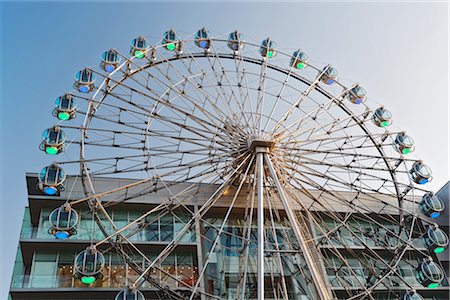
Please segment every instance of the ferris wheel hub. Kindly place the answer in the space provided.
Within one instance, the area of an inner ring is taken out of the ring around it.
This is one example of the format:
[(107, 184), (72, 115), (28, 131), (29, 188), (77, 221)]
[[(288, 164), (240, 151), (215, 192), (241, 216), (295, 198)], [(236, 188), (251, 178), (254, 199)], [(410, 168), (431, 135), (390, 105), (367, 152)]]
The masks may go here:
[(275, 142), (271, 140), (267, 140), (258, 138), (254, 138), (254, 139), (249, 140), (249, 148), (254, 152), (270, 152), (273, 148), (275, 144)]

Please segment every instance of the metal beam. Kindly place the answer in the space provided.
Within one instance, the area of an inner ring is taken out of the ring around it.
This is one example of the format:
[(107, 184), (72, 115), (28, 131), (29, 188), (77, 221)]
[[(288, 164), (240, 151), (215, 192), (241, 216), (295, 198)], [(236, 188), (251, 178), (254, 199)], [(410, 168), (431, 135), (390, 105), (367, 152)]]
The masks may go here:
[(264, 151), (268, 151), (266, 147), (257, 147), (256, 151), (257, 165), (257, 256), (257, 300), (264, 300), (264, 219), (263, 190), (263, 176), (264, 172), (263, 165), (263, 159)]
[(317, 292), (320, 300), (332, 300), (332, 296), (329, 287), (326, 283), (318, 267), (317, 262), (314, 261), (313, 256), (309, 249), (298, 222), (293, 210), (290, 205), (284, 193), (283, 187), (281, 185), (273, 165), (270, 158), (267, 153), (263, 153), (264, 160), (269, 169), (270, 174), (272, 178), (275, 183), (278, 194), (282, 202), (285, 211), (290, 223), (291, 223), (293, 231), (298, 241), (312, 278)]

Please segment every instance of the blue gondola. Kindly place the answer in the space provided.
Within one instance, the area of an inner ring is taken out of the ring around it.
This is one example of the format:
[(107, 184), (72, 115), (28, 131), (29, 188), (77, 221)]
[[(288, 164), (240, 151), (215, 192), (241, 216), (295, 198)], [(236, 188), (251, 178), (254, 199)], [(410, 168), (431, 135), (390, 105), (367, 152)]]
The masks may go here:
[(39, 179), (38, 188), (46, 194), (49, 195), (56, 195), (64, 190), (64, 184), (66, 177), (64, 170), (60, 167), (55, 164), (51, 164), (51, 165), (44, 167), (39, 174)]
[(351, 102), (355, 104), (360, 104), (366, 101), (366, 93), (365, 89), (358, 85), (357, 85), (350, 89), (350, 90), (347, 95), (347, 97), (349, 100)]
[(102, 53), (101, 58), (100, 68), (104, 70), (109, 73), (114, 71), (118, 66), (120, 61), (120, 57), (115, 49), (111, 49)]
[(338, 71), (334, 68), (330, 66), (326, 66), (322, 71), (323, 74), (321, 75), (320, 80), (324, 83), (330, 85), (334, 83), (337, 80), (338, 76)]
[(71, 208), (69, 204), (65, 204), (60, 207), (56, 209), (50, 214), (49, 219), (51, 226), (49, 233), (53, 235), (58, 239), (66, 239), (76, 234), (76, 227), (79, 221), (79, 216), (77, 212)]
[(236, 53), (237, 53), (244, 48), (245, 44), (245, 40), (243, 34), (239, 33), (238, 31), (234, 31), (229, 34), (228, 39), (227, 46)]
[(196, 32), (195, 37), (195, 45), (207, 51), (210, 49), (211, 45), (210, 33), (209, 32), (206, 28), (203, 28)]
[(419, 204), (420, 209), (423, 214), (434, 219), (439, 217), (444, 210), (445, 206), (441, 199), (438, 196), (431, 192), (428, 192), (422, 196), (422, 198)]
[(89, 68), (84, 68), (76, 73), (75, 75), (75, 79), (74, 88), (80, 92), (83, 93), (88, 93), (92, 91), (95, 87), (94, 82), (95, 84), (95, 78), (93, 70)]
[(409, 171), (410, 178), (416, 183), (419, 184), (425, 184), (431, 181), (432, 179), (432, 172), (430, 168), (421, 161), (418, 161), (414, 163)]

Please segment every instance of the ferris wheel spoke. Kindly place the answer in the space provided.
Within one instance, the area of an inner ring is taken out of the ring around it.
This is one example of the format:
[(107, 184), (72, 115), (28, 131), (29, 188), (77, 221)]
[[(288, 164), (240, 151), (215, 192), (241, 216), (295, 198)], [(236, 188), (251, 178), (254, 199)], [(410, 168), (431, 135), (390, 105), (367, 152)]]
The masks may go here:
[[(350, 141), (353, 139), (363, 139), (367, 138), (367, 134), (361, 134), (341, 135), (331, 136), (325, 135), (321, 137), (316, 136), (315, 138), (310, 138), (309, 140), (303, 139), (298, 138), (310, 130), (307, 130), (303, 132), (298, 132), (298, 134), (295, 134), (296, 138), (285, 142), (286, 148), (293, 144), (310, 145), (319, 142), (333, 143), (336, 140), (347, 139)], [(382, 133), (373, 133), (370, 135), (374, 138), (383, 138), (383, 142), (387, 140), (389, 136), (390, 137), (398, 134), (402, 132), (387, 132)], [(388, 145), (392, 146), (392, 143), (388, 144)], [(377, 145), (381, 146), (384, 144), (379, 144)], [(374, 144), (373, 147), (377, 147)]]
[[(145, 257), (149, 263), (153, 263), (149, 261), (148, 258)], [(139, 278), (135, 283), (134, 285), (136, 285), (139, 280)], [(144, 272), (142, 273), (145, 274), (148, 272), (146, 271)], [(154, 266), (154, 267), (158, 269), (157, 266)], [(129, 240), (127, 241), (131, 243)], [(244, 182), (243, 180), (242, 182)], [(143, 253), (142, 255), (144, 255)], [(241, 166), (242, 166), (242, 165), (241, 164)], [(237, 196), (236, 195), (236, 197), (237, 197)], [(211, 199), (211, 198), (210, 197), (210, 199)], [(216, 200), (217, 200), (217, 199), (216, 198)], [(208, 199), (208, 201), (209, 201), (209, 200)], [(119, 233), (120, 233), (120, 232), (119, 231)], [(136, 249), (137, 249), (137, 248), (136, 247)]]
[[(350, 178), (355, 178), (351, 180), (351, 184), (355, 186), (363, 177), (365, 180), (369, 180), (381, 182), (381, 186), (377, 189), (372, 189), (372, 191), (380, 192), (381, 187), (388, 183), (392, 180), (374, 174), (362, 171), (362, 170), (373, 171), (387, 171), (384, 169), (378, 169), (371, 167), (360, 166), (342, 165), (325, 162), (323, 163), (313, 159), (305, 157), (301, 157), (301, 161), (302, 167), (306, 168), (309, 171), (315, 172), (317, 175), (321, 175), (328, 179), (334, 178), (338, 180), (343, 177), (339, 174), (350, 174)], [(329, 167), (326, 170), (319, 173), (312, 166), (325, 166)], [(286, 158), (287, 161), (294, 165), (298, 163), (296, 160), (288, 159)], [(297, 170), (297, 172), (302, 173), (302, 170)]]
[[(190, 133), (201, 137), (206, 140), (210, 140), (207, 134), (211, 134), (211, 129), (205, 126), (212, 126), (212, 124), (201, 124), (203, 128), (203, 129), (196, 127), (191, 126), (193, 125), (186, 126), (182, 123), (180, 121), (176, 121), (172, 118), (157, 114), (158, 113), (153, 113), (152, 117), (157, 120), (161, 121), (164, 125), (168, 125), (172, 127), (174, 131), (178, 131), (179, 133), (179, 128), (181, 128), (186, 131), (190, 132)], [(220, 135), (216, 133), (215, 134), (220, 137)], [(189, 140), (188, 138), (185, 140)], [(147, 112), (150, 113), (150, 111)]]
[[(117, 167), (119, 160), (114, 161), (114, 164), (110, 165), (105, 163), (102, 164), (109, 166), (102, 170), (90, 172), (93, 174), (98, 175), (104, 175), (122, 173), (129, 173), (145, 171), (157, 170), (159, 171), (167, 169), (176, 169), (181, 168), (182, 171), (189, 171), (184, 168), (190, 169), (206, 164), (210, 165), (214, 164), (223, 163), (227, 161), (223, 159), (229, 156), (228, 154), (224, 154), (221, 156), (217, 156), (213, 158), (201, 159), (185, 162), (178, 158), (170, 158), (170, 160), (164, 162), (156, 165), (152, 164), (147, 160), (141, 162), (141, 161), (137, 164), (120, 169)], [(175, 172), (171, 175), (175, 176), (178, 172)], [(185, 176), (186, 173), (184, 173), (179, 176)], [(96, 165), (100, 164), (99, 162), (95, 162)], [(153, 155), (149, 155), (150, 159)]]
[[(214, 50), (211, 55), (205, 53), (205, 55), (213, 74), (216, 81), (215, 83), (210, 80), (209, 81), (215, 88), (217, 94), (222, 100), (223, 104), (227, 107), (233, 107), (232, 100), (234, 100), (234, 102), (240, 110), (241, 114), (241, 119), (238, 121), (244, 120), (244, 124), (243, 129), (246, 130), (246, 128), (250, 127), (250, 122), (246, 117), (244, 106), (241, 100), (238, 99), (235, 92), (232, 87), (230, 90), (231, 95), (228, 95), (225, 90), (223, 84), (224, 79), (228, 84), (228, 86), (231, 86), (231, 81), (218, 55)], [(200, 64), (195, 57), (191, 52), (187, 52), (198, 67), (205, 73)], [(212, 45), (212, 49), (214, 49), (214, 45)], [(205, 85), (202, 81), (202, 86)]]
[[(90, 127), (88, 131), (102, 137), (104, 139), (95, 141), (91, 138), (89, 138), (89, 142), (85, 142), (85, 144), (90, 144), (94, 145), (98, 142), (100, 146), (106, 146), (117, 147), (122, 146), (127, 147), (131, 146), (130, 144), (118, 143), (115, 140), (123, 140), (124, 138), (128, 139), (135, 140), (137, 145), (135, 149), (142, 150), (150, 149), (145, 144), (145, 138), (150, 138), (161, 142), (165, 142), (164, 146), (152, 147), (156, 151), (160, 151), (160, 148), (170, 146), (179, 147), (181, 143), (186, 144), (191, 144), (191, 147), (203, 147), (197, 149), (203, 149), (207, 150), (211, 148), (210, 140), (205, 137), (198, 137), (184, 136), (179, 134), (174, 136), (175, 130), (150, 130), (142, 129), (138, 131), (125, 131), (117, 129), (108, 129), (94, 128)], [(83, 130), (83, 127), (69, 126), (61, 126), (61, 128)], [(226, 151), (230, 147), (217, 147), (217, 151)], [(196, 152), (196, 148), (192, 148), (192, 152)], [(100, 143), (105, 141), (110, 143)], [(103, 120), (106, 121), (113, 122), (115, 121)], [(179, 150), (181, 154), (184, 151)], [(78, 144), (78, 141), (74, 142)]]
[[(270, 113), (266, 123), (263, 128), (262, 132), (266, 132), (269, 124), (269, 121), (273, 118), (274, 114), (275, 111), (279, 103), (280, 99), (284, 98), (283, 97), (283, 93), (286, 88), (288, 85), (289, 80), (292, 76), (293, 67), (291, 67), (283, 82), (281, 87), (276, 97), (275, 103), (273, 104), (271, 110), (270, 108)], [(271, 131), (274, 132), (278, 129), (277, 126), (279, 124), (275, 124), (275, 128)], [(284, 115), (282, 118), (283, 119)]]
[[(365, 235), (365, 232), (361, 231), (360, 227), (346, 225), (349, 216), (355, 212), (360, 213), (366, 211), (370, 213), (369, 207), (364, 207), (354, 201), (348, 202), (341, 196), (327, 190), (322, 191), (331, 196), (331, 202), (327, 201), (328, 197), (324, 197), (323, 195), (315, 196), (307, 192), (303, 184), (307, 181), (294, 178), (300, 185), (299, 191), (303, 193), (317, 204), (323, 207), (326, 215), (338, 222), (339, 226), (345, 225), (349, 231), (359, 239), (360, 237)], [(374, 224), (380, 228), (385, 228), (386, 234), (388, 234), (392, 237), (396, 238), (398, 242), (403, 243), (403, 245), (410, 247), (410, 249), (424, 254), (425, 253), (410, 242), (411, 236), (410, 233), (406, 240), (405, 237), (400, 235), (388, 228), (379, 221), (372, 217), (370, 215), (364, 215), (364, 219), (360, 219), (363, 221), (368, 221), (373, 224)], [(348, 212), (345, 220), (339, 217), (340, 216), (327, 208), (335, 206), (336, 202), (342, 203), (353, 210), (349, 213)], [(384, 217), (380, 218), (387, 223), (393, 225), (397, 223), (397, 220)], [(332, 229), (327, 229), (330, 233), (322, 233), (324, 237), (328, 237), (331, 232), (336, 230), (336, 228)], [(317, 189), (319, 186), (316, 182), (310, 181), (309, 185), (314, 185)], [(319, 229), (323, 227), (320, 222), (315, 221)], [(397, 249), (393, 249), (392, 252), (396, 253)], [(319, 240), (322, 236), (318, 236)], [(344, 246), (348, 245), (342, 244)]]
[[(329, 149), (323, 150), (318, 150), (318, 148), (305, 148), (303, 147), (299, 149), (294, 146), (288, 146), (282, 148), (291, 151), (298, 150), (299, 155), (303, 156), (321, 154), (327, 154), (334, 155), (337, 157), (345, 156), (352, 157), (360, 157), (360, 161), (365, 159), (369, 160), (376, 159), (377, 161), (384, 158), (394, 162), (399, 160), (403, 161), (414, 162), (417, 160), (403, 157), (384, 156), (371, 154), (365, 154), (356, 152), (350, 153), (352, 152), (338, 151), (335, 149), (327, 150)], [(347, 139), (345, 136), (344, 140), (347, 141)], [(335, 139), (338, 140), (340, 139)]]
[[(305, 131), (302, 134), (309, 132), (308, 136), (304, 140), (310, 142), (305, 142), (305, 144), (312, 144), (320, 142), (319, 146), (328, 146), (328, 144), (336, 144), (340, 140), (344, 140), (344, 144), (339, 147), (351, 147), (354, 149), (358, 149), (363, 146), (369, 144), (374, 147), (378, 147), (378, 144), (373, 144), (371, 138), (367, 135), (359, 135), (355, 136), (351, 131), (356, 126), (354, 125), (346, 124), (338, 129), (332, 130), (322, 127), (320, 128), (324, 131), (319, 134), (318, 129)], [(385, 135), (379, 136), (385, 138)], [(334, 122), (333, 127), (337, 124)], [(316, 134), (313, 135), (315, 130)]]
[[(195, 213), (183, 203), (190, 201), (201, 191), (196, 183), (194, 183), (175, 194), (172, 195), (166, 200), (128, 224), (115, 232), (104, 239), (96, 243), (96, 246), (99, 246), (117, 235), (134, 226), (138, 227), (135, 231), (131, 232), (127, 237), (128, 238), (132, 237), (138, 232), (143, 230), (152, 223), (170, 213), (171, 213), (180, 207), (182, 207), (192, 215)], [(145, 226), (140, 226), (142, 221), (146, 219), (149, 216), (157, 212), (161, 213), (157, 216)], [(167, 188), (170, 192), (170, 187), (179, 185), (178, 181), (164, 184), (164, 188)], [(206, 179), (216, 172), (206, 172), (199, 175)], [(163, 188), (163, 187), (158, 188), (154, 187), (151, 192), (155, 192)], [(107, 207), (110, 202), (102, 202), (103, 207)], [(170, 204), (174, 205), (171, 210), (167, 209)], [(140, 192), (139, 195), (143, 195)], [(186, 195), (190, 195), (187, 198)], [(215, 181), (213, 179), (213, 184)]]
[[(124, 192), (123, 198), (120, 202), (127, 201), (137, 197), (157, 192), (161, 190), (165, 189), (171, 193), (171, 197), (164, 204), (163, 208), (167, 208), (167, 204), (169, 203), (173, 206), (173, 210), (183, 207), (188, 212), (192, 215), (194, 215), (192, 211), (184, 203), (189, 201), (199, 194), (202, 190), (196, 182), (179, 192), (175, 193), (171, 192), (171, 188), (179, 185), (179, 181), (173, 181), (167, 182), (163, 180), (159, 180), (157, 183), (147, 188), (142, 189), (139, 193), (135, 194), (128, 193), (128, 191)], [(228, 172), (224, 169), (219, 169), (214, 166), (212, 166), (201, 172), (194, 174), (189, 177), (185, 178), (187, 182), (195, 179), (208, 181), (212, 184), (217, 184), (222, 178), (226, 176)], [(110, 204), (116, 205), (119, 201), (117, 197), (116, 199), (110, 201), (103, 204), (106, 208)], [(142, 226), (138, 231), (144, 230), (147, 226)], [(171, 211), (165, 211), (167, 212), (159, 216), (161, 217)], [(135, 235), (137, 232), (134, 232)]]
[[(392, 173), (392, 168), (389, 164), (387, 160), (388, 159), (383, 158), (383, 160), (387, 168), (388, 168), (387, 171)], [(366, 136), (363, 140), (363, 142), (361, 145), (361, 147), (365, 143), (369, 141), (373, 141), (373, 139)], [(343, 146), (347, 143), (347, 140), (344, 140), (344, 143), (341, 145), (336, 145), (339, 150), (337, 151), (342, 151)], [(361, 161), (361, 158), (357, 157), (353, 157), (352, 162), (355, 161)], [(355, 147), (354, 143), (350, 143), (351, 146), (355, 149), (360, 147), (360, 145), (356, 145)], [(376, 146), (378, 151), (381, 154), (385, 154), (378, 148), (380, 147)], [(395, 185), (396, 193), (399, 194), (397, 185)], [(321, 141), (321, 144), (320, 142), (319, 146), (323, 146)], [(395, 180), (394, 176), (391, 180)]]
[[(210, 145), (210, 141), (203, 137), (199, 137), (184, 135), (173, 135), (173, 131), (156, 130), (154, 131), (146, 130), (142, 132), (121, 132), (119, 133), (125, 136), (132, 135), (130, 136), (136, 135), (141, 136), (144, 138), (152, 138), (151, 147), (144, 144), (145, 140), (140, 140), (143, 145), (139, 148), (143, 150), (148, 150), (152, 149), (152, 152), (170, 152), (169, 147), (175, 147), (179, 153), (183, 153), (186, 151), (191, 151), (193, 153), (204, 150), (204, 151), (211, 150), (212, 145)], [(229, 148), (217, 147), (213, 149), (215, 149), (220, 152), (229, 150)], [(189, 145), (188, 150), (181, 150), (180, 145)], [(117, 134), (116, 132), (112, 132), (113, 136), (110, 140), (113, 140)], [(96, 131), (96, 129), (91, 129), (91, 131)], [(113, 146), (117, 144), (114, 142)]]
[[(342, 164), (338, 162), (333, 162), (329, 156), (327, 161), (320, 161), (307, 156), (301, 154), (293, 157), (300, 159), (302, 164), (314, 165), (319, 166), (327, 166), (331, 168), (340, 169), (357, 174), (359, 176), (367, 176), (372, 178), (387, 181), (391, 180), (369, 173), (363, 171), (378, 171), (383, 172), (388, 171), (388, 168), (376, 167), (374, 165), (378, 164), (378, 160), (372, 165), (368, 165), (356, 164), (352, 160), (352, 162), (346, 164)], [(397, 171), (397, 173), (408, 173), (403, 171)], [(294, 164), (295, 160), (289, 160)], [(332, 171), (328, 170), (327, 172), (331, 173)], [(342, 158), (339, 155), (338, 158)]]
[[(264, 198), (268, 200), (267, 201), (270, 219), (271, 232), (273, 236), (275, 249), (276, 260), (280, 274), (281, 280), (282, 299), (286, 299), (287, 300), (289, 299), (287, 285), (286, 286), (285, 274), (283, 266), (283, 264), (280, 252), (281, 249), (277, 239), (277, 235), (275, 221), (274, 209), (275, 205), (272, 202), (270, 195), (268, 195)], [(266, 238), (267, 242), (270, 239)], [(267, 247), (265, 248), (270, 249), (268, 245)], [(279, 216), (278, 219), (279, 221)]]
[[(341, 226), (345, 227), (348, 232), (363, 245), (369, 253), (373, 255), (373, 257), (377, 260), (382, 261), (386, 268), (392, 271), (396, 271), (394, 270), (394, 266), (384, 261), (384, 259), (375, 251), (364, 242), (347, 224), (347, 223), (342, 220), (339, 217), (340, 226)], [(351, 248), (350, 248), (341, 241), (342, 245), (351, 253), (353, 252)], [(335, 248), (336, 251), (338, 251), (334, 246), (332, 243), (331, 246)], [(291, 196), (295, 197), (295, 194)], [(356, 254), (355, 257), (357, 257)]]
[(258, 84), (258, 92), (256, 102), (256, 106), (255, 110), (256, 116), (256, 124), (257, 128), (255, 128), (256, 132), (255, 131), (255, 135), (262, 134), (262, 123), (261, 125), (264, 106), (265, 90), (266, 86), (267, 66), (267, 59), (264, 59), (263, 63), (261, 65), (260, 74), (259, 79), (260, 77), (260, 80)]
[[(198, 85), (190, 80), (189, 77), (186, 77), (183, 72), (176, 67), (173, 63), (165, 58), (165, 56), (161, 55), (162, 59), (166, 61), (166, 63), (177, 71), (177, 74), (188, 82), (194, 87), (197, 87)], [(226, 112), (221, 109), (216, 103), (210, 101), (208, 104), (212, 107), (219, 116), (227, 116), (233, 112), (225, 105)], [(195, 88), (197, 98), (204, 98), (208, 99), (210, 96), (206, 92), (206, 91)], [(187, 58), (195, 59), (194, 58), (193, 54), (181, 57), (180, 56), (180, 60), (190, 74), (191, 74), (191, 70), (185, 65), (184, 60)], [(217, 93), (217, 100), (221, 97), (224, 101), (222, 93)], [(165, 77), (173, 84), (174, 83), (172, 79), (166, 75)], [(206, 72), (203, 69), (201, 73), (203, 75), (202, 80), (203, 81)], [(207, 82), (212, 82), (210, 78), (206, 78)], [(156, 64), (156, 69), (160, 70), (159, 68)], [(204, 85), (204, 82), (201, 82), (200, 85)], [(199, 93), (201, 96), (203, 97), (199, 97)], [(161, 75), (163, 73), (160, 71)], [(226, 103), (226, 101), (223, 102)]]
[[(252, 101), (248, 87), (249, 85), (249, 81), (247, 73), (244, 66), (244, 62), (240, 53), (233, 55), (233, 59), (235, 67), (235, 71), (237, 75), (237, 84), (240, 94), (244, 108), (247, 104), (250, 111), (254, 111)], [(251, 114), (249, 118), (250, 119), (249, 126), (250, 128), (254, 128), (256, 126), (256, 122), (254, 114)]]
[[(80, 203), (86, 202), (92, 199), (100, 199), (103, 197), (119, 192), (124, 191), (127, 195), (130, 188), (134, 188), (149, 182), (153, 182), (160, 179), (160, 178), (167, 177), (192, 167), (188, 164), (187, 166), (181, 167), (175, 170), (170, 170), (164, 173), (158, 173), (158, 174), (145, 179), (122, 186), (118, 188), (99, 193), (95, 194), (79, 199), (71, 201), (71, 205), (76, 205)], [(233, 169), (232, 174), (234, 174), (238, 171), (234, 170)]]
[[(289, 125), (284, 129), (284, 133), (279, 134), (282, 139), (288, 136), (287, 143), (289, 143), (293, 138), (297, 139), (303, 135), (305, 141), (313, 141), (324, 136), (329, 137), (331, 142), (334, 136), (339, 136), (339, 134), (347, 135), (346, 131), (352, 128), (359, 128), (360, 124), (353, 121), (359, 117), (353, 114), (346, 116), (337, 120), (333, 117), (329, 111), (332, 108), (338, 108), (337, 103), (331, 100), (323, 105), (319, 105), (319, 107), (309, 112)], [(329, 115), (331, 120), (320, 123), (318, 117), (324, 114)], [(294, 126), (296, 124), (296, 128), (292, 130), (290, 128)], [(308, 122), (304, 123), (302, 122), (308, 118)], [(343, 122), (347, 123), (342, 127)], [(315, 126), (307, 126), (311, 124)], [(338, 127), (338, 130), (333, 128)]]
[[(338, 130), (347, 126), (357, 126), (370, 120), (369, 115), (370, 117), (371, 110), (366, 107), (363, 111), (362, 107), (360, 110), (353, 110), (347, 105), (345, 101), (350, 89), (344, 89), (341, 93), (330, 99), (331, 100), (321, 105), (314, 109), (306, 116), (300, 120), (295, 120), (298, 122), (293, 122), (289, 127), (297, 126), (297, 130), (300, 127), (304, 127), (319, 120), (324, 116), (329, 116), (331, 121), (330, 123), (323, 123), (326, 125), (324, 127), (331, 125), (333, 126), (327, 131), (333, 132), (332, 128), (337, 126)], [(342, 117), (337, 118), (333, 115), (336, 113), (336, 110), (344, 110), (346, 114)], [(345, 124), (344, 126), (340, 124)]]
[(143, 276), (149, 272), (157, 262), (165, 259), (176, 247), (180, 241), (182, 237), (186, 234), (187, 229), (189, 229), (193, 224), (196, 218), (200, 218), (216, 203), (229, 187), (229, 183), (232, 181), (239, 169), (249, 160), (251, 156), (249, 154), (238, 166), (235, 170), (232, 171), (218, 188), (212, 194), (208, 199), (199, 209), (196, 213), (194, 217), (186, 224), (174, 238), (161, 252), (153, 261), (141, 275), (136, 281), (137, 283), (141, 280)]
[[(311, 92), (317, 88), (319, 83), (320, 79), (329, 67), (326, 67), (318, 74), (314, 80), (308, 83), (308, 87), (299, 97), (288, 109), (280, 119), (271, 131), (276, 133), (280, 127), (282, 123), (286, 122), (289, 117), (294, 111), (297, 108), (299, 108), (303, 101), (308, 97)], [(344, 91), (337, 96), (329, 98), (331, 99), (325, 105), (332, 103), (343, 96), (346, 92), (345, 88)], [(297, 120), (292, 124), (284, 127), (289, 128), (297, 123), (301, 123), (303, 119), (303, 118)], [(302, 79), (306, 82), (308, 80)], [(318, 108), (320, 110), (320, 104)]]
[[(147, 94), (145, 92), (141, 91), (136, 88), (125, 85), (125, 83), (121, 82), (121, 87), (127, 87), (131, 91), (140, 95), (144, 99), (153, 101), (150, 103), (155, 106), (155, 105), (160, 104), (166, 106), (171, 109), (175, 112), (189, 118), (193, 121), (205, 129), (196, 128), (196, 130), (210, 132), (211, 128), (215, 128), (218, 126), (216, 124), (208, 122), (187, 112), (182, 108), (176, 106), (174, 103), (164, 100), (160, 96), (159, 98), (151, 97)], [(134, 102), (123, 97), (109, 93), (108, 95), (112, 95), (117, 99), (122, 101), (139, 109), (146, 112), (148, 115), (154, 118), (162, 118), (163, 116), (150, 110), (146, 108), (142, 105)], [(148, 90), (148, 87), (147, 87), (136, 80), (133, 81), (138, 84), (145, 89)], [(196, 103), (192, 101), (192, 105), (193, 103), (195, 108), (200, 108)], [(207, 114), (207, 118), (211, 116), (211, 114)], [(216, 121), (220, 121), (216, 117)], [(179, 92), (175, 90), (179, 95)], [(192, 128), (192, 125), (188, 126)]]
[[(239, 121), (244, 120), (245, 128), (253, 128), (255, 123), (253, 119), (253, 115), (249, 115), (245, 112), (250, 108), (250, 111), (252, 111), (252, 103), (249, 97), (249, 93), (243, 94), (242, 83), (242, 79), (245, 75), (245, 70), (242, 70), (242, 76), (240, 73), (237, 65), (235, 63), (236, 69), (235, 75), (236, 77), (236, 85), (233, 85), (232, 81), (228, 73), (231, 73), (227, 70), (226, 70), (219, 56), (215, 50), (214, 52), (214, 45), (212, 45), (213, 53), (212, 55), (213, 59), (212, 61), (209, 55), (208, 59), (210, 63), (210, 66), (215, 72), (216, 78), (221, 90), (225, 91), (224, 85), (220, 77), (224, 77), (226, 81), (226, 85), (231, 88), (232, 97), (235, 101), (235, 103), (240, 110), (241, 114)], [(217, 64), (220, 69), (220, 73), (215, 71), (215, 65)], [(236, 94), (235, 89), (239, 90), (239, 98)], [(234, 55), (234, 62), (236, 59), (236, 55)], [(245, 106), (248, 105), (248, 107)]]
[[(326, 195), (330, 196), (330, 202), (326, 204), (327, 209), (331, 208), (336, 202), (340, 203), (349, 208), (358, 208), (360, 213), (365, 214), (366, 218), (370, 218), (371, 222), (377, 222), (368, 215), (374, 212), (373, 207), (368, 206), (369, 202), (377, 203), (381, 202), (382, 206), (379, 211), (374, 211), (381, 216), (382, 216), (383, 211), (387, 209), (387, 213), (388, 215), (394, 212), (402, 212), (407, 215), (411, 215), (411, 212), (400, 206), (393, 204), (393, 201), (388, 201), (387, 199), (391, 198), (393, 200), (392, 194), (385, 194), (386, 200), (382, 200), (374, 196), (373, 191), (355, 186), (349, 183), (350, 187), (359, 192), (354, 198), (349, 201), (344, 196), (339, 194), (334, 187), (329, 185), (328, 181), (334, 181), (337, 179), (329, 178), (325, 184), (319, 184), (314, 178), (317, 176), (312, 173), (301, 171), (301, 178), (291, 176), (290, 178), (298, 183), (302, 186), (303, 183), (322, 192), (316, 197), (308, 196), (314, 201), (319, 198), (325, 201), (328, 199), (324, 196)], [(417, 216), (423, 222), (427, 224), (431, 222), (425, 218)], [(396, 219), (386, 219), (386, 221), (393, 223), (398, 222)], [(364, 197), (362, 202), (358, 201), (360, 193)], [(289, 167), (285, 167), (286, 171), (290, 169)], [(302, 192), (304, 188), (300, 188), (299, 191)], [(340, 180), (339, 183), (343, 183)], [(363, 203), (367, 201), (367, 204)]]
[(253, 163), (253, 156), (248, 164), (240, 182), (232, 199), (229, 207), (224, 217), (220, 228), (218, 232), (217, 231), (217, 236), (210, 248), (205, 262), (203, 268), (200, 272), (198, 279), (194, 287), (193, 292), (189, 300), (193, 299), (197, 290), (202, 279), (205, 274), (206, 270), (211, 259), (211, 256), (215, 249), (218, 243), (222, 233), (223, 232), (228, 219), (234, 207), (236, 201), (246, 180), (251, 167)]

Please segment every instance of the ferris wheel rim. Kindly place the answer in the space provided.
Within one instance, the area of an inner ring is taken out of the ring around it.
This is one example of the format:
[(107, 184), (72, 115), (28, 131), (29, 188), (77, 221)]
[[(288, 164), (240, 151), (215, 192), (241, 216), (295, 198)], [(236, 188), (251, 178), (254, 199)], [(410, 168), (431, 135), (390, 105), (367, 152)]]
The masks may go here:
[[(202, 52), (198, 53), (191, 53), (182, 55), (178, 55), (159, 61), (150, 63), (133, 71), (131, 74), (125, 74), (118, 80), (114, 80), (116, 86), (120, 86), (123, 81), (133, 74), (160, 64), (170, 63), (172, 61), (177, 61), (181, 59), (201, 58), (205, 58), (212, 55), (208, 52)], [(308, 86), (314, 85), (311, 81), (303, 77), (297, 73), (292, 72), (288, 69), (280, 67), (274, 64), (270, 64), (262, 59), (251, 58), (239, 54), (239, 58), (246, 62), (249, 62), (258, 65), (267, 64), (267, 67), (291, 77)], [(370, 131), (366, 128), (365, 124), (355, 117), (350, 109), (341, 101), (337, 101), (338, 106), (349, 116), (353, 116), (351, 117), (370, 138), (383, 159), (386, 155), (382, 147), (379, 146), (374, 140)], [(400, 202), (402, 197), (394, 171), (388, 162), (384, 159), (386, 165), (392, 178), (392, 182), (394, 183), (398, 201)], [(116, 70), (106, 76), (101, 85), (96, 92), (90, 99), (93, 100), (104, 84), (111, 79), (110, 76), (115, 72), (120, 70), (128, 61), (135, 58), (134, 56), (123, 62)], [(84, 123), (83, 121), (82, 147), (83, 149), (85, 132), (89, 129), (88, 125), (91, 121), (93, 116), (88, 110)], [(337, 98), (323, 89), (320, 85), (316, 85), (315, 89), (330, 100)], [(236, 55), (234, 54), (215, 52), (214, 54), (218, 58), (223, 58), (235, 60)], [(97, 105), (96, 110), (108, 96), (106, 93), (102, 95), (101, 99), (96, 101)], [(162, 48), (164, 45), (158, 45), (153, 48)], [(253, 46), (257, 46), (259, 45), (249, 43), (245, 43)], [(89, 171), (84, 174), (89, 178)], [(316, 70), (320, 70), (311, 65), (307, 65), (312, 67)], [(93, 105), (89, 105), (89, 110), (94, 107)], [(278, 52), (287, 56), (289, 55), (285, 53)], [(219, 41), (226, 42), (226, 40), (217, 40)], [(92, 185), (92, 191), (95, 192)], [(84, 156), (80, 159), (83, 160)]]

